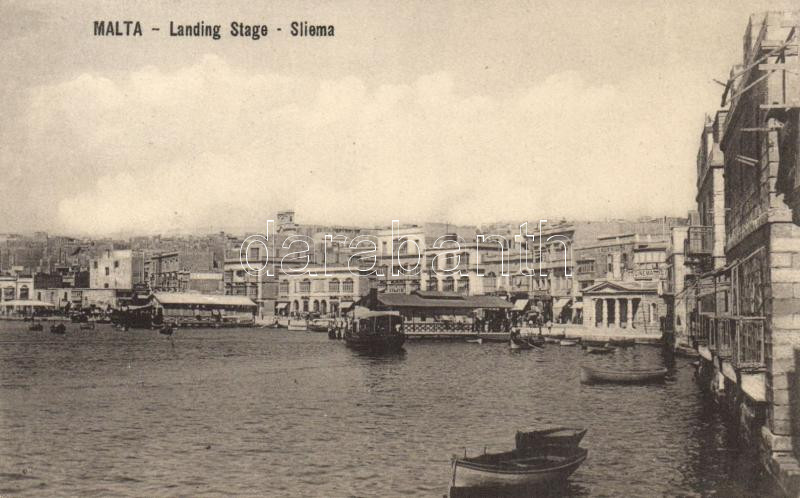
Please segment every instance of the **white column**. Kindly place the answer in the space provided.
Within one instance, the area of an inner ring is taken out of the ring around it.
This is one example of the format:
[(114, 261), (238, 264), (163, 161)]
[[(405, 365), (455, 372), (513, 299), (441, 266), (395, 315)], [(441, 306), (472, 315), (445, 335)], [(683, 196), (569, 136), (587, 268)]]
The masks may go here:
[(619, 328), (621, 324), (621, 300), (616, 298), (613, 301), (615, 309), (614, 324), (617, 328)]
[(627, 328), (632, 329), (633, 327), (633, 312), (632, 314), (633, 306), (633, 299), (626, 299), (627, 307)]
[(609, 322), (608, 321), (608, 300), (604, 298), (600, 298), (602, 299), (603, 308), (602, 325), (606, 326)]

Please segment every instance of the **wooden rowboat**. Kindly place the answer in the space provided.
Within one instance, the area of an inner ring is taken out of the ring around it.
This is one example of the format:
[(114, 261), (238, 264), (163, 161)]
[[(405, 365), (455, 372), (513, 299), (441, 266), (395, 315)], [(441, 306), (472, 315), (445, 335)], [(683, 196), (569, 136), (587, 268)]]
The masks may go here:
[(609, 341), (610, 345), (621, 347), (631, 347), (635, 346), (635, 339), (610, 339)]
[(589, 354), (607, 354), (615, 352), (615, 348), (606, 346), (602, 347), (588, 347), (586, 351)]
[(582, 463), (587, 457), (587, 450), (582, 448), (564, 447), (553, 447), (543, 451), (528, 452), (516, 450), (500, 453), (488, 453), (475, 457), (453, 458), (451, 488), (487, 489), (533, 487), (566, 480)]
[(529, 336), (525, 338), (529, 344), (535, 347), (542, 348), (546, 342), (543, 336)]
[(663, 382), (668, 370), (665, 368), (641, 370), (643, 369), (617, 371), (596, 369), (585, 366), (581, 368), (581, 383), (610, 383), (631, 384), (642, 383)]
[(471, 343), (480, 344), (482, 344), (483, 340), (483, 339), (479, 337), (480, 338), (474, 339), (469, 339), (465, 342)]
[(532, 430), (526, 431), (517, 431), (515, 439), (517, 450), (528, 450), (550, 446), (577, 447), (588, 430), (584, 428), (556, 427)]
[(522, 340), (518, 341), (514, 339), (510, 339), (510, 348), (513, 350), (528, 350), (533, 348), (533, 346), (526, 342)]
[(562, 346), (574, 346), (578, 343), (576, 341), (572, 340), (562, 340), (558, 343)]

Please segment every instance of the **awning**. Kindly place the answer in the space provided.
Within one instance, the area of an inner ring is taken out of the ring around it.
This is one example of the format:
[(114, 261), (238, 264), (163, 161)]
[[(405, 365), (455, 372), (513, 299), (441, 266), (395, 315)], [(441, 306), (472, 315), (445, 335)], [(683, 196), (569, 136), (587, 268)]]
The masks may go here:
[(350, 308), (354, 305), (354, 302), (352, 301), (342, 301), (340, 305), (340, 309), (344, 311), (344, 310), (348, 310)]
[(529, 299), (518, 299), (514, 304), (512, 311), (524, 311), (527, 307), (529, 303)]
[(150, 304), (146, 304), (144, 305), (132, 306), (128, 306), (125, 311), (138, 311), (148, 309), (152, 307), (152, 305)]
[(570, 303), (571, 299), (572, 298), (565, 298), (561, 297), (563, 298), (558, 298), (553, 304), (553, 309), (560, 309), (564, 307)]
[(8, 300), (1, 303), (4, 306), (20, 306), (43, 307), (55, 307), (55, 305), (51, 303), (37, 300)]
[(583, 307), (583, 302), (575, 302), (572, 307), (574, 308), (572, 309), (582, 309)]
[(277, 303), (275, 307), (276, 310), (282, 310), (288, 307), (289, 303), (287, 302), (279, 302), (281, 303)]

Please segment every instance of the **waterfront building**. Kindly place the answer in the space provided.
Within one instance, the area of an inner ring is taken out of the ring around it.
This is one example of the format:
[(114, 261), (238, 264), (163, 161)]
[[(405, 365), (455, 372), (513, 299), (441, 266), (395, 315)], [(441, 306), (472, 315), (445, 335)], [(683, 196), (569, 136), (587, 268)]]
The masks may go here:
[[(704, 140), (700, 150), (711, 159), (698, 161), (698, 206), (702, 225), (688, 233), (686, 259), (699, 273), (692, 287), (696, 295), (690, 317), (691, 337), (701, 356), (700, 378), (726, 410), (732, 413), (746, 439), (759, 450), (763, 463), (789, 495), (800, 493), (800, 469), (796, 457), (800, 432), (795, 421), (797, 401), (796, 377), (800, 336), (800, 202), (800, 82), (798, 50), (800, 27), (800, 11), (763, 13), (752, 16), (745, 32), (743, 62), (732, 69), (721, 102), (726, 111), (718, 112), (712, 127), (714, 143)], [(717, 231), (724, 226), (724, 237)]]
[(692, 279), (692, 270), (686, 265), (685, 254), (685, 245), (688, 235), (688, 226), (677, 226), (671, 228), (671, 235), (666, 255), (666, 270), (662, 285), (661, 293), (665, 301), (666, 307), (666, 316), (664, 332), (667, 339), (678, 345), (686, 346), (690, 345), (689, 338), (687, 316), (688, 309), (687, 300), (687, 280)]
[(281, 315), (302, 315), (310, 313), (315, 313), (324, 316), (339, 316), (352, 307), (354, 303), (367, 293), (370, 287), (370, 280), (368, 276), (359, 274), (357, 270), (352, 271), (346, 266), (327, 266), (327, 273), (322, 265), (313, 265), (308, 268), (309, 273), (297, 274), (281, 272), (278, 277), (278, 298), (275, 313)]
[(162, 323), (166, 325), (189, 327), (204, 327), (245, 326), (254, 325), (257, 311), (256, 303), (244, 296), (210, 295), (195, 293), (173, 292), (155, 292), (150, 299), (150, 304), (155, 323)]
[(128, 249), (123, 250), (113, 249), (108, 249), (103, 251), (97, 256), (91, 259), (89, 288), (98, 289), (111, 289), (132, 290), (134, 285), (144, 281), (144, 258), (141, 252)]
[(0, 276), (0, 313), (5, 314), (13, 314), (19, 307), (15, 305), (6, 305), (5, 302), (15, 302), (31, 300), (35, 300), (35, 289), (33, 277), (20, 275), (8, 275), (4, 276)]
[(667, 312), (665, 300), (659, 293), (660, 283), (665, 274), (666, 266), (667, 240), (659, 235), (626, 233), (616, 235), (599, 237), (595, 244), (576, 248), (576, 258), (578, 263), (577, 276), (583, 301), (584, 325), (595, 328), (637, 329), (641, 332), (661, 333)]
[(214, 250), (206, 246), (188, 247), (179, 250), (152, 254), (145, 261), (143, 267), (143, 277), (153, 291), (179, 292), (182, 286), (180, 276), (184, 272), (222, 272), (222, 266)]

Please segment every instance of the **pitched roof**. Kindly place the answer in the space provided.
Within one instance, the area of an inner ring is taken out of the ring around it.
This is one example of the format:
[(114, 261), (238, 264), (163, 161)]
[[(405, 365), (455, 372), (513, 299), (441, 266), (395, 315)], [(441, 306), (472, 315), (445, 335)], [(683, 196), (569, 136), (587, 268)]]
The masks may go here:
[(448, 309), (507, 308), (511, 308), (513, 304), (501, 298), (494, 296), (474, 296), (452, 295), (448, 293), (440, 293), (425, 291), (418, 291), (411, 294), (382, 293), (377, 295), (378, 304), (390, 308), (441, 308)]
[(227, 306), (246, 306), (257, 307), (256, 303), (249, 298), (244, 296), (220, 295), (208, 295), (196, 293), (174, 292), (159, 292), (152, 294), (152, 298), (163, 304), (208, 305)]
[(616, 292), (635, 292), (642, 293), (657, 292), (658, 288), (658, 282), (652, 281), (616, 281), (612, 282), (606, 281), (601, 281), (581, 291), (584, 295), (590, 293)]

